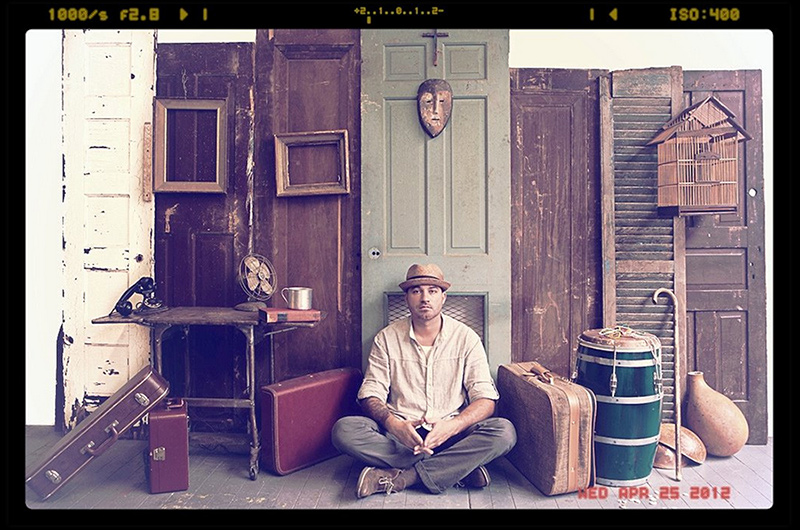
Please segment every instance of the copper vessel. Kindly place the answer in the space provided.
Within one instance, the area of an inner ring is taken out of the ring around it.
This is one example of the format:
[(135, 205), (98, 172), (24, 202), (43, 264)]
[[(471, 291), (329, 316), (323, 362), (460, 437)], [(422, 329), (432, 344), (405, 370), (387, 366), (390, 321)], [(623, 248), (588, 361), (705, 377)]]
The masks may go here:
[(685, 414), (685, 425), (697, 434), (705, 445), (708, 453), (717, 456), (731, 456), (740, 450), (748, 439), (749, 429), (747, 421), (743, 413), (733, 401), (707, 384), (701, 371), (687, 372), (687, 394)]

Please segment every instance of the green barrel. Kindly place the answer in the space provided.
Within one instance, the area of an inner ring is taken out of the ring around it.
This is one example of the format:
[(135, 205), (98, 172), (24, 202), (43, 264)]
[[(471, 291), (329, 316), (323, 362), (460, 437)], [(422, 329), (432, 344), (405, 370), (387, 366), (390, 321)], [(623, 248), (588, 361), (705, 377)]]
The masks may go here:
[(597, 399), (597, 408), (594, 437), (597, 484), (617, 487), (634, 486), (644, 483), (652, 471), (660, 432), (662, 399), (661, 348), (660, 341), (654, 335), (619, 326), (614, 328), (598, 329), (585, 331), (578, 338), (577, 360), (575, 382), (593, 390)]

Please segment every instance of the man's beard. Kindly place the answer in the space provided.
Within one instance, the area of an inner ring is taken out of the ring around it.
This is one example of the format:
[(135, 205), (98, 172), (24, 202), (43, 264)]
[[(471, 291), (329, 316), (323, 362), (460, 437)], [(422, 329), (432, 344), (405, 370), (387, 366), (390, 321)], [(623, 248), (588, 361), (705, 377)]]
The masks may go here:
[(433, 306), (425, 306), (417, 308), (416, 315), (419, 318), (423, 320), (431, 320), (437, 317), (440, 314), (434, 310)]

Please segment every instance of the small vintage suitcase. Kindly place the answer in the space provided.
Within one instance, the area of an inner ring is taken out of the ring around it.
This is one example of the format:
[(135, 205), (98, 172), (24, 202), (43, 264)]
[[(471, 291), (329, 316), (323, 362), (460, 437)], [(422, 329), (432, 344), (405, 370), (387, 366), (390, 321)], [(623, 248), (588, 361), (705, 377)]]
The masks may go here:
[(556, 495), (585, 489), (594, 483), (593, 435), (597, 401), (591, 390), (554, 374), (537, 362), (522, 362), (498, 366), (498, 390), (501, 396), (498, 406), (498, 414), (511, 420), (517, 431), (517, 444), (507, 456), (508, 460), (545, 495)]
[(284, 475), (333, 457), (340, 453), (331, 443), (331, 430), (335, 422), (343, 416), (361, 414), (355, 398), (363, 378), (360, 370), (353, 368), (340, 368), (307, 375), (266, 386), (261, 388), (261, 463), (265, 468), (279, 475)]
[(188, 415), (186, 402), (180, 398), (168, 398), (160, 405), (150, 411), (148, 420), (149, 432), (149, 441), (148, 448), (145, 452), (145, 471), (149, 487), (150, 493), (158, 493), (184, 491), (189, 488), (189, 464)]
[(30, 467), (30, 471), (26, 474), (26, 484), (44, 499), (48, 498), (91, 461), (102, 454), (128, 429), (152, 409), (168, 394), (169, 383), (151, 367), (147, 366), (125, 383), (120, 390), (104, 401), (99, 407), (67, 434), (39, 461)]

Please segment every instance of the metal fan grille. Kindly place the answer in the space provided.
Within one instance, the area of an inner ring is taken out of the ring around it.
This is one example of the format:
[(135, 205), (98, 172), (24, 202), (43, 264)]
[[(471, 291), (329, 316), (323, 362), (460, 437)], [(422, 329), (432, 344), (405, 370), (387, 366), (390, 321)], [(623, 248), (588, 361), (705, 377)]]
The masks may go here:
[[(479, 293), (452, 293), (448, 292), (447, 299), (442, 309), (442, 313), (452, 317), (469, 326), (479, 335), (482, 340), (486, 345), (485, 330), (486, 326), (485, 319), (486, 312), (485, 307), (486, 301), (485, 294)], [(386, 324), (408, 317), (410, 313), (405, 302), (404, 293), (386, 293)]]
[(251, 300), (266, 301), (274, 294), (276, 283), (277, 285), (274, 267), (268, 259), (263, 256), (256, 254), (249, 254), (242, 259), (239, 275), (240, 284), (242, 288)]

